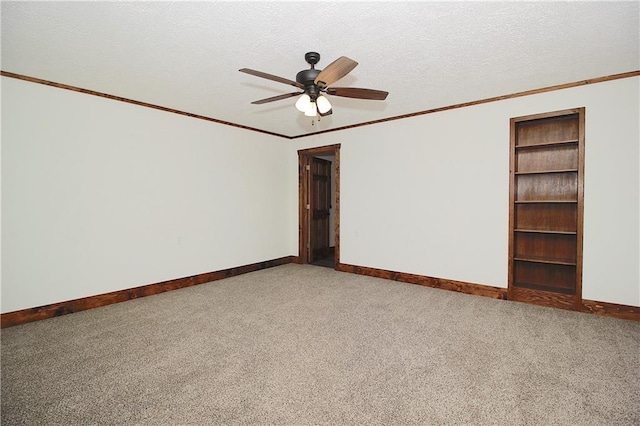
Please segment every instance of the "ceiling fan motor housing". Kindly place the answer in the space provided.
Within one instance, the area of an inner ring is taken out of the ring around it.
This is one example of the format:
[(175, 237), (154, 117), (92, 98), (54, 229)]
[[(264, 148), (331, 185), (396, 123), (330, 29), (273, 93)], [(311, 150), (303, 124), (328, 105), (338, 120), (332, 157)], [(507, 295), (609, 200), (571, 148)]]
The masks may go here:
[(321, 70), (313, 69), (313, 68), (298, 72), (296, 76), (296, 81), (301, 84), (305, 86), (304, 88), (305, 92), (313, 99), (319, 94), (319, 89), (314, 82), (317, 76), (320, 74)]

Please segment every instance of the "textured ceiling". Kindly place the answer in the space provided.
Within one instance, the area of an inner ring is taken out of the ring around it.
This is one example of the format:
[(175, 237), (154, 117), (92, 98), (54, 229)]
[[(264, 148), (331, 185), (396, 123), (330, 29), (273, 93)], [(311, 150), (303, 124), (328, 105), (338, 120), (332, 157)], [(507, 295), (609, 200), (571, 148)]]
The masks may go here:
[[(237, 2), (1, 2), (2, 70), (149, 103), (288, 136), (289, 137), (523, 91), (637, 70), (640, 68), (639, 2)], [(303, 57), (308, 50), (321, 53), (320, 70), (342, 54), (359, 62), (357, 68), (333, 86), (350, 86), (384, 90), (391, 93), (384, 102), (331, 97), (334, 114), (312, 125), (312, 120), (294, 109), (295, 98), (262, 105), (250, 105), (252, 101), (293, 91), (293, 87), (238, 72), (240, 68), (247, 67), (294, 80), (297, 72), (308, 67)]]

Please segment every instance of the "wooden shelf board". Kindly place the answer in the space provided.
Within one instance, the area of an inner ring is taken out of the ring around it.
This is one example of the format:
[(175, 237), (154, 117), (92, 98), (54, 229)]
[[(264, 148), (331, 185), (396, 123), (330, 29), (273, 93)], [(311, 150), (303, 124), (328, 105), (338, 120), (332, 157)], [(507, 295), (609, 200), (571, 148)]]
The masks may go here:
[(571, 203), (576, 204), (578, 200), (517, 200), (513, 203), (520, 204), (531, 204), (550, 203)]
[(522, 175), (541, 174), (562, 173), (578, 172), (578, 169), (560, 169), (558, 170), (539, 170), (533, 171), (519, 172), (515, 172), (515, 175)]
[(533, 263), (538, 263), (555, 265), (568, 266), (576, 266), (576, 262), (568, 262), (549, 260), (542, 259), (528, 258), (524, 258), (514, 257), (514, 261), (528, 262)]
[(566, 295), (572, 296), (574, 292), (573, 288), (558, 287), (525, 282), (515, 282), (514, 285), (517, 289), (522, 289), (541, 290), (545, 292), (549, 292), (552, 294), (556, 293)]
[(550, 142), (532, 144), (524, 145), (516, 145), (515, 148), (516, 150), (523, 149), (531, 149), (549, 147), (567, 145), (578, 144), (578, 139), (569, 139), (571, 140), (566, 140)]
[(514, 229), (514, 232), (527, 233), (531, 233), (550, 234), (571, 235), (577, 235), (577, 231), (561, 231), (545, 230), (523, 229)]

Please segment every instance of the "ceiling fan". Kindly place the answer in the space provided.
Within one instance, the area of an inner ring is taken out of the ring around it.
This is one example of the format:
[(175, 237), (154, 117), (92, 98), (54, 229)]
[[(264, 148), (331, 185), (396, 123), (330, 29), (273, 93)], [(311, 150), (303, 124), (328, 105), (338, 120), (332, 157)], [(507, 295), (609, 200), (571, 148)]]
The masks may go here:
[(385, 100), (389, 92), (371, 89), (347, 87), (327, 87), (350, 73), (359, 63), (344, 56), (340, 57), (322, 70), (315, 69), (315, 65), (320, 61), (320, 55), (316, 52), (309, 52), (305, 54), (305, 61), (310, 64), (311, 68), (297, 73), (295, 81), (247, 68), (243, 68), (238, 71), (296, 87), (302, 91), (288, 93), (255, 101), (251, 104), (262, 104), (301, 95), (296, 102), (296, 108), (307, 116), (314, 117), (318, 115), (322, 117), (332, 114), (332, 108), (330, 102), (324, 95), (329, 95), (361, 99), (376, 100)]

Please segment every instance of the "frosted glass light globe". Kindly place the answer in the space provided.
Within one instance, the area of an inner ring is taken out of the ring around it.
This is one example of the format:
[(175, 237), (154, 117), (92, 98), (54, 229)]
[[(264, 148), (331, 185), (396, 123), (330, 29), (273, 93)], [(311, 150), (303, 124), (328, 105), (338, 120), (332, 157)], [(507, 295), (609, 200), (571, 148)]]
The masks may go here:
[(331, 105), (329, 101), (326, 97), (321, 95), (317, 98), (316, 102), (318, 111), (322, 114), (324, 114), (331, 110)]
[(305, 94), (302, 94), (299, 98), (295, 104), (295, 107), (301, 112), (305, 112), (309, 109), (310, 103), (310, 99), (309, 95)]

